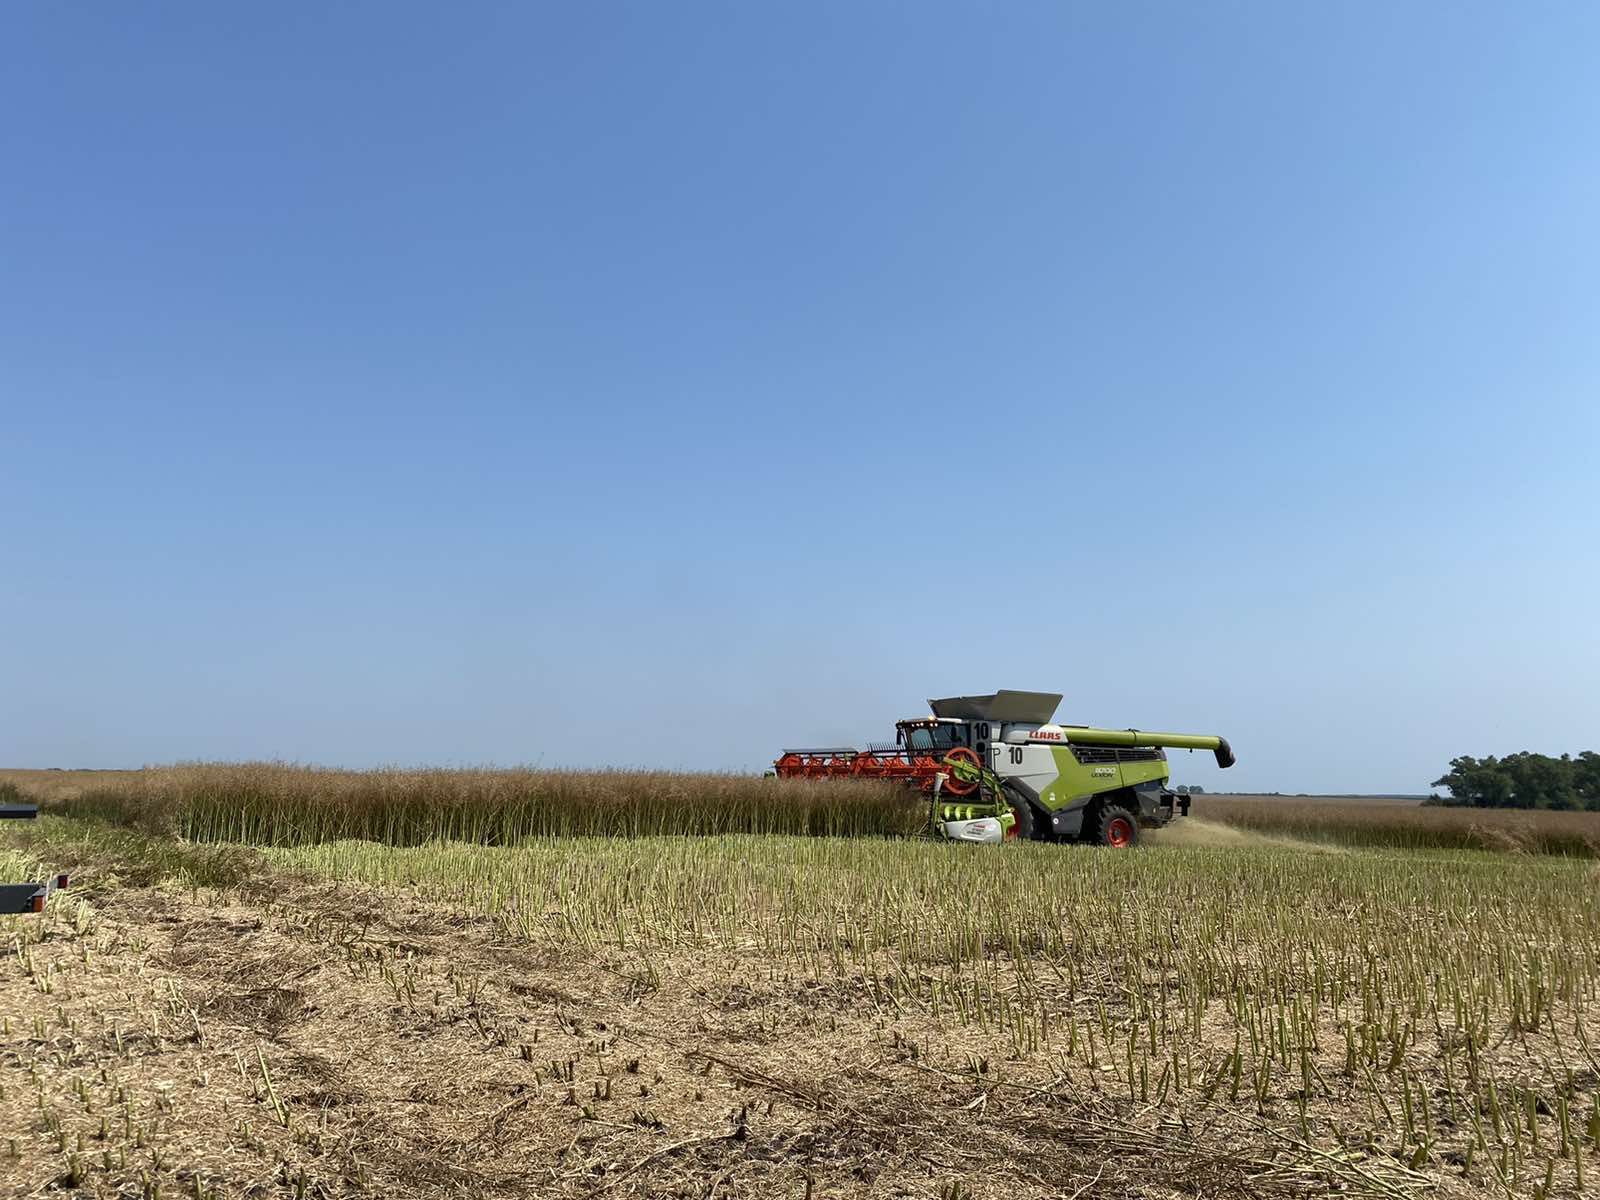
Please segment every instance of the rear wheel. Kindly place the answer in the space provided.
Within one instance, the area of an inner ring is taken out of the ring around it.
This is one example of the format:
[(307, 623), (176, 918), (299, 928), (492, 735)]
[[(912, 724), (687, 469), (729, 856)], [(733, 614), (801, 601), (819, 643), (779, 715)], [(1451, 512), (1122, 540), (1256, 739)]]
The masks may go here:
[(1097, 843), (1103, 846), (1120, 849), (1131, 848), (1137, 844), (1139, 836), (1139, 827), (1136, 819), (1131, 811), (1119, 805), (1106, 805), (1099, 810), (1095, 831)]

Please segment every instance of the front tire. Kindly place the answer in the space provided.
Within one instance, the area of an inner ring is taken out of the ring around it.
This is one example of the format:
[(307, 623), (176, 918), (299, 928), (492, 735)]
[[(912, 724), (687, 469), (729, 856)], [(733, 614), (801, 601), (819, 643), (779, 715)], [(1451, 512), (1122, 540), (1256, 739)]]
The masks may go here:
[(1039, 837), (1036, 831), (1036, 818), (1032, 806), (1026, 800), (1011, 796), (1006, 796), (1015, 820), (1010, 835), (1017, 840), (1033, 841)]
[(1139, 838), (1139, 827), (1137, 819), (1130, 810), (1119, 805), (1105, 805), (1098, 812), (1095, 828), (1095, 841), (1099, 845), (1115, 849), (1129, 849), (1137, 845)]

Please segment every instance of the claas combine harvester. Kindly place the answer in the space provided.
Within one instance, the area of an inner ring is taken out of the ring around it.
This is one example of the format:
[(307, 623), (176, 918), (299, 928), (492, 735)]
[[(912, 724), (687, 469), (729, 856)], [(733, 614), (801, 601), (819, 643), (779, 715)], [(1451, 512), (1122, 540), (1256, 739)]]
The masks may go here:
[(931, 831), (958, 841), (995, 842), (1013, 838), (1053, 841), (1085, 841), (1118, 848), (1135, 845), (1141, 828), (1159, 827), (1189, 812), (1190, 797), (1169, 790), (1166, 748), (1212, 751), (1220, 768), (1236, 762), (1227, 740), (1218, 736), (1107, 729), (1052, 723), (1061, 694), (1001, 690), (992, 694), (929, 700), (932, 716), (899, 721), (895, 744), (785, 750), (774, 764), (774, 774), (787, 778), (889, 780), (917, 789), (927, 795)]

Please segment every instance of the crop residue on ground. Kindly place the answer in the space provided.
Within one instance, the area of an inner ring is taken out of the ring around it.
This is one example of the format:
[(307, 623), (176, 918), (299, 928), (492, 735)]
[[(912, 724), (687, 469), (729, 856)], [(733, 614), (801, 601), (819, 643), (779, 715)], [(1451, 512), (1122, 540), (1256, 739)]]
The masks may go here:
[[(155, 773), (108, 800), (105, 780), (58, 799), (43, 820), (3, 831), (14, 871), (50, 864), (79, 878), (41, 917), (5, 918), (0, 1010), (0, 1177), (24, 1193), (67, 1187), (106, 1195), (296, 1196), (907, 1195), (937, 1196), (1282, 1194), (1563, 1196), (1578, 1194), (1600, 1166), (1600, 896), (1593, 861), (1552, 855), (1375, 848), (1191, 818), (1126, 852), (1037, 844), (959, 846), (917, 839), (783, 834), (523, 836), (510, 846), (458, 840), (317, 838), (346, 822), (325, 797), (327, 824), (286, 837), (283, 826), (239, 821), (254, 843), (175, 837), (180, 808), (130, 809), (141, 795), (171, 805)], [(338, 782), (370, 805), (372, 782)]]

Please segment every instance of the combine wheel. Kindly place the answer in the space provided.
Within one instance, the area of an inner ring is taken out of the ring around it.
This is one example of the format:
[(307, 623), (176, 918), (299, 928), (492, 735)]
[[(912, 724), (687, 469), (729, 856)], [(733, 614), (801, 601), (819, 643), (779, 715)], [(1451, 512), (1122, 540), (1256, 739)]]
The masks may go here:
[(1099, 809), (1094, 830), (1097, 844), (1118, 849), (1131, 848), (1137, 844), (1139, 836), (1139, 826), (1134, 814), (1128, 809), (1119, 805), (1107, 804)]
[(1009, 794), (1006, 798), (1016, 821), (1008, 833), (1008, 838), (1024, 841), (1036, 840), (1040, 836), (1037, 830), (1034, 810), (1030, 804)]

